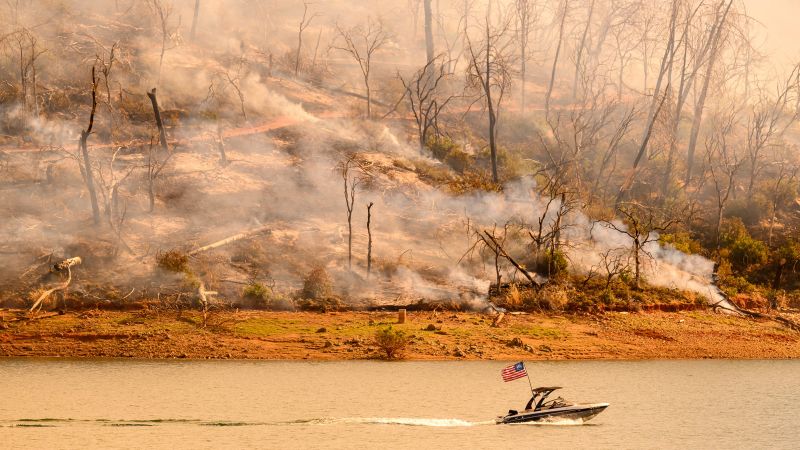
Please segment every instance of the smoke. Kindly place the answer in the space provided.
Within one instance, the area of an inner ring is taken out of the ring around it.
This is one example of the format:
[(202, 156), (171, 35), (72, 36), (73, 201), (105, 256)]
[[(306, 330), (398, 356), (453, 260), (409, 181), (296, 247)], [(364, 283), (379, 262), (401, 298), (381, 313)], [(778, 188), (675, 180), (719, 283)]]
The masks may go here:
[[(33, 264), (59, 257), (82, 256), (85, 282), (128, 284), (132, 278), (155, 278), (152, 265), (156, 252), (172, 248), (193, 248), (257, 226), (269, 225), (272, 235), (253, 239), (250, 249), (232, 246), (194, 260), (201, 275), (216, 279), (270, 278), (281, 291), (297, 290), (311, 267), (321, 263), (331, 272), (340, 291), (357, 301), (382, 303), (419, 300), (457, 300), (477, 308), (484, 304), (490, 283), (495, 280), (493, 256), (475, 250), (475, 232), (511, 224), (524, 228), (536, 224), (543, 215), (546, 229), (555, 220), (559, 202), (538, 196), (533, 178), (522, 178), (507, 185), (502, 193), (480, 191), (455, 197), (422, 180), (419, 174), (429, 168), (446, 171), (443, 165), (409, 143), (405, 124), (366, 123), (354, 118), (363, 99), (341, 92), (362, 93), (364, 88), (354, 62), (331, 48), (334, 23), (346, 28), (359, 24), (368, 16), (381, 16), (393, 39), (385, 52), (376, 55), (375, 66), (384, 72), (374, 86), (384, 101), (395, 100), (397, 84), (389, 79), (396, 72), (419, 68), (422, 43), (404, 2), (323, 2), (310, 5), (319, 16), (308, 31), (303, 56), (318, 56), (320, 80), (291, 80), (286, 76), (302, 9), (301, 1), (266, 7), (263, 2), (204, 2), (196, 39), (189, 41), (187, 30), (193, 2), (176, 2), (167, 24), (169, 35), (159, 79), (160, 31), (152, 11), (141, 2), (89, 2), (72, 0), (59, 3), (65, 18), (52, 27), (37, 28), (45, 53), (39, 65), (39, 82), (55, 91), (64, 86), (64, 113), (35, 116), (17, 106), (3, 107), (8, 119), (27, 122), (25, 133), (39, 144), (75, 148), (78, 131), (86, 126), (90, 66), (97, 56), (107, 59), (112, 42), (120, 43), (108, 90), (112, 108), (121, 110), (115, 122), (101, 105), (91, 144), (122, 131), (125, 138), (149, 137), (154, 131), (145, 92), (157, 84), (162, 109), (190, 108), (186, 122), (170, 125), (171, 138), (214, 134), (218, 125), (225, 128), (228, 166), (222, 168), (212, 140), (179, 147), (156, 184), (158, 195), (156, 212), (148, 213), (142, 148), (128, 148), (111, 164), (112, 147), (92, 148), (103, 210), (114, 180), (120, 180), (131, 166), (136, 169), (120, 186), (119, 194), (127, 216), (120, 233), (130, 251), (124, 250), (104, 217), (100, 228), (90, 224), (88, 200), (77, 162), (70, 154), (15, 154), (8, 159), (11, 182), (3, 187), (0, 211), (8, 218), (0, 223), (0, 280), (12, 283)], [(712, 283), (713, 262), (652, 242), (646, 249), (645, 279), (655, 285), (698, 292), (715, 302), (723, 299)], [(574, 270), (586, 272), (599, 264), (603, 254), (611, 249), (630, 256), (631, 238), (592, 219), (579, 210), (563, 217), (565, 248)], [(348, 235), (342, 179), (335, 167), (352, 152), (360, 153), (359, 187), (352, 219), (354, 270), (346, 267)], [(43, 16), (54, 21), (45, 1), (21, 6), (15, 20), (37, 24)], [(374, 202), (372, 221), (374, 263), (372, 273), (366, 273), (366, 204)], [(457, 42), (458, 16), (451, 7), (440, 32)], [(515, 255), (530, 254), (523, 238), (506, 244)], [(504, 263), (501, 274), (504, 281), (520, 277)], [(201, 118), (204, 109), (218, 110), (222, 119)], [(243, 259), (257, 266), (243, 269), (230, 264)], [(260, 126), (277, 132), (273, 139), (257, 132)], [(323, 31), (327, 41), (315, 50), (313, 42)], [(9, 75), (15, 66), (9, 58), (2, 67)]]

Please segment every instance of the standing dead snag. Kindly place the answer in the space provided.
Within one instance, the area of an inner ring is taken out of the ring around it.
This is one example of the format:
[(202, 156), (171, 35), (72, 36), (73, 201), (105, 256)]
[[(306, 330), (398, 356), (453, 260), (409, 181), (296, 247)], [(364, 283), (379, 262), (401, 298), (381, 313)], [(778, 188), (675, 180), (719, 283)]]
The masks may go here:
[(486, 16), (483, 31), (484, 37), (477, 48), (467, 35), (467, 49), (469, 61), (468, 76), (468, 82), (479, 89), (478, 98), (483, 101), (487, 111), (488, 121), (489, 149), (490, 149), (492, 177), (494, 184), (499, 182), (497, 163), (497, 128), (501, 105), (505, 94), (512, 82), (511, 68), (512, 50), (512, 41), (509, 37), (510, 18), (504, 19), (498, 27), (493, 27)]
[(88, 126), (86, 130), (82, 130), (79, 143), (80, 150), (83, 158), (83, 171), (90, 197), (94, 222), (96, 226), (100, 223), (100, 214), (94, 182), (92, 169), (87, 147), (87, 140), (89, 135), (92, 131), (97, 104), (97, 80), (95, 74), (95, 68), (93, 65), (92, 70), (92, 104)]
[(318, 15), (314, 14), (310, 17), (307, 17), (309, 3), (305, 2), (303, 3), (304, 8), (303, 15), (299, 24), (298, 39), (298, 43), (296, 51), (295, 59), (294, 76), (297, 77), (298, 75), (301, 61), (302, 39), (304, 30), (310, 25), (313, 19)]
[(372, 250), (372, 244), (371, 221), (371, 209), (374, 205), (373, 202), (370, 202), (367, 207), (367, 230), (368, 236), (367, 259), (367, 275), (368, 278), (371, 272)]
[(351, 166), (355, 159), (355, 155), (351, 155), (344, 161), (339, 164), (339, 170), (342, 176), (344, 185), (344, 195), (346, 203), (348, 230), (348, 269), (352, 271), (352, 214), (354, 207), (355, 196), (358, 180), (356, 177), (350, 177), (350, 172)]
[(366, 28), (360, 26), (345, 30), (337, 24), (337, 30), (340, 36), (344, 41), (344, 46), (339, 47), (335, 46), (333, 48), (343, 51), (351, 55), (357, 62), (361, 71), (365, 87), (366, 95), (366, 115), (369, 120), (372, 116), (371, 111), (371, 96), (370, 81), (371, 65), (373, 54), (386, 45), (389, 41), (389, 34), (384, 30), (381, 21), (375, 22), (369, 19)]
[(156, 124), (158, 128), (159, 132), (159, 141), (162, 148), (165, 152), (168, 151), (167, 140), (166, 133), (163, 124), (156, 96), (156, 88), (152, 88), (151, 91), (147, 92), (147, 95), (151, 102), (153, 108)]

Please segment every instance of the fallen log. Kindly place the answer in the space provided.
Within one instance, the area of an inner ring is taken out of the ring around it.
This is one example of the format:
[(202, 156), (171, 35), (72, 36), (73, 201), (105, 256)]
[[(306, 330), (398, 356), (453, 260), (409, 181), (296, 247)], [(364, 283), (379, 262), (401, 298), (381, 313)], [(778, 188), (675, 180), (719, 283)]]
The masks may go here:
[(200, 247), (188, 252), (189, 257), (200, 253), (220, 247), (224, 246), (231, 243), (251, 236), (263, 232), (271, 232), (268, 226), (263, 226), (252, 230), (240, 233), (204, 246)]

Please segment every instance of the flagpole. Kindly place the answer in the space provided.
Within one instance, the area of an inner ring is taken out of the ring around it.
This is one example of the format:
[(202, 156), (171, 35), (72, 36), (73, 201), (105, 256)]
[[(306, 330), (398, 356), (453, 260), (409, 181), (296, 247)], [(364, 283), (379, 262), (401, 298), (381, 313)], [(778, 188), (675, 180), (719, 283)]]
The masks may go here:
[(529, 382), (530, 390), (531, 388), (531, 393), (533, 394), (534, 389), (531, 382), (529, 374), (526, 367), (524, 367), (524, 363), (523, 361), (523, 366), (525, 369), (526, 376)]

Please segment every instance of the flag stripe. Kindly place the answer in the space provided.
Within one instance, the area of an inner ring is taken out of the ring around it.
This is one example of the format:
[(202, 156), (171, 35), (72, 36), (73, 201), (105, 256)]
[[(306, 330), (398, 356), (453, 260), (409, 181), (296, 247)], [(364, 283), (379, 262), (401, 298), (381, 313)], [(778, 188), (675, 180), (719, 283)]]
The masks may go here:
[(522, 362), (505, 367), (501, 372), (501, 376), (505, 382), (511, 381), (527, 376), (527, 372)]

